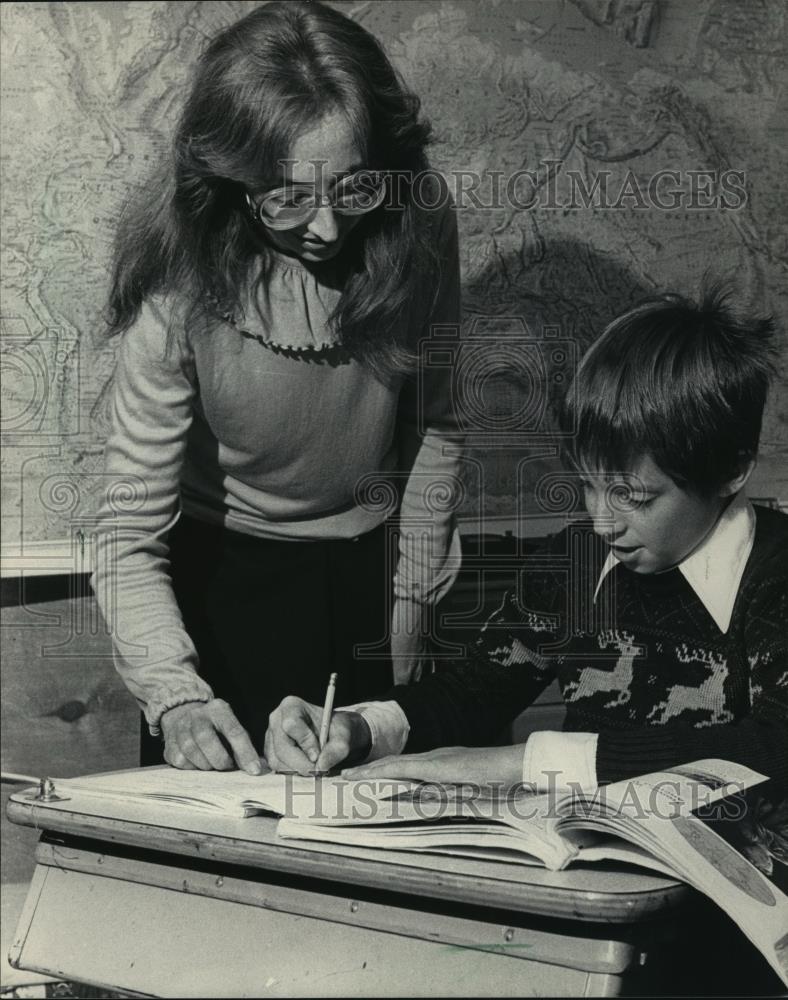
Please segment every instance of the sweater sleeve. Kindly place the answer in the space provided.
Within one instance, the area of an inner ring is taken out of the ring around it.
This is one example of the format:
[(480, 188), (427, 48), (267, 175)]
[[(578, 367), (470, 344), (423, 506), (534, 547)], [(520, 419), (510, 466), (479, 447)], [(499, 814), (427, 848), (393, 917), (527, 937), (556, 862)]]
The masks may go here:
[[(417, 379), (405, 384), (401, 392), (398, 413), (399, 469), (404, 481), (400, 506), (399, 560), (393, 586), (396, 598), (424, 605), (437, 603), (446, 593), (456, 578), (460, 562), (460, 545), (454, 514), (463, 493), (460, 478), (461, 440), (453, 410), (451, 384), (451, 365), (430, 363), (429, 352), (422, 351), (422, 361)], [(424, 337), (428, 339), (434, 326), (458, 326), (460, 317), (460, 289), (457, 223), (453, 205), (447, 204), (436, 219), (436, 239), (440, 260), (440, 279), (424, 329)]]
[(183, 624), (170, 579), (168, 534), (178, 517), (179, 480), (196, 391), (192, 363), (185, 336), (168, 335), (168, 318), (154, 303), (145, 303), (137, 321), (123, 336), (116, 365), (111, 410), (111, 427), (105, 450), (105, 481), (98, 521), (95, 566), (91, 584), (112, 636), (114, 660), (122, 679), (142, 708), (152, 732), (156, 733), (161, 715), (168, 709), (188, 701), (208, 701), (213, 697), (211, 689), (197, 674), (197, 654)]
[(750, 604), (744, 626), (744, 647), (742, 654), (750, 668), (750, 713), (738, 721), (697, 728), (689, 726), (655, 726), (632, 729), (600, 732), (597, 747), (597, 777), (601, 785), (698, 759), (711, 758), (725, 759), (748, 766), (772, 779), (772, 787), (788, 792), (788, 633), (784, 627), (788, 617), (788, 585), (784, 576), (777, 587), (762, 588)]
[(558, 627), (558, 616), (539, 613), (521, 607), (514, 592), (507, 592), (500, 607), (486, 622), (466, 658), (410, 687), (397, 686), (386, 696), (397, 701), (407, 717), (410, 729), (406, 752), (419, 752), (440, 746), (479, 746), (493, 744), (498, 740), (504, 727), (533, 702), (554, 676), (555, 658), (539, 654), (539, 648)]

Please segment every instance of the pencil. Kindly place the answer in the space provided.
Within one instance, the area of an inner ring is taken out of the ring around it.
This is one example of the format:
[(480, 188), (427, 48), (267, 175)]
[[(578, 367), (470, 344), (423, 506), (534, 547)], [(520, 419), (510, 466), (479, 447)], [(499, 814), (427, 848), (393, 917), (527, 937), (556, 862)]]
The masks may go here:
[(329, 679), (321, 721), (319, 736), (319, 748), (322, 751), (327, 741), (332, 717), (337, 678), (337, 673), (332, 673)]

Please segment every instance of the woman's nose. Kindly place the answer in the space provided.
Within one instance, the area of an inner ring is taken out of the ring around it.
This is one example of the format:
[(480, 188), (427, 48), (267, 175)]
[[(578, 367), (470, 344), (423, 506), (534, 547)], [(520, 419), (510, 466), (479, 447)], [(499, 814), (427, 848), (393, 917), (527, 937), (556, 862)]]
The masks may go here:
[(322, 205), (317, 210), (315, 215), (308, 226), (308, 232), (325, 243), (332, 243), (338, 238), (339, 230), (336, 217), (333, 208), (329, 205)]

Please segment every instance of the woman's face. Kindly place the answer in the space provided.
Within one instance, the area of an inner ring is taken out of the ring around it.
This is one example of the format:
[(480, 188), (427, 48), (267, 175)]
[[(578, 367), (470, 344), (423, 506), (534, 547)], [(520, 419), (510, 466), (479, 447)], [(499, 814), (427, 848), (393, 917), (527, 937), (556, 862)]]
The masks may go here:
[[(294, 144), (288, 162), (280, 166), (280, 174), (271, 188), (277, 188), (292, 184), (304, 185), (313, 190), (320, 199), (320, 204), (311, 220), (292, 229), (279, 230), (266, 227), (267, 238), (277, 249), (311, 263), (320, 263), (335, 257), (360, 217), (344, 215), (335, 212), (330, 203), (332, 191), (341, 178), (362, 169), (365, 165), (348, 121), (341, 113), (335, 112), (326, 116), (317, 126), (301, 135)], [(264, 191), (253, 191), (253, 200), (258, 201)]]

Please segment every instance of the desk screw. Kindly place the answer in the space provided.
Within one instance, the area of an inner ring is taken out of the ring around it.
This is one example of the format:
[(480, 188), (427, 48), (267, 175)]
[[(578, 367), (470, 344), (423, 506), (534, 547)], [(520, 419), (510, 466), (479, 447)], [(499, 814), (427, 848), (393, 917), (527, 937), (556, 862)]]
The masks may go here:
[(219, 876), (216, 880), (216, 886), (219, 887), (223, 886), (224, 882), (224, 881), (223, 877)]
[(64, 797), (56, 794), (56, 788), (52, 779), (44, 777), (40, 779), (38, 792), (34, 799), (38, 801), (47, 803), (52, 802), (63, 801)]
[(359, 906), (358, 902), (354, 901), (350, 903), (350, 909), (351, 913), (355, 913), (359, 910)]
[(510, 929), (507, 929), (504, 934), (504, 940), (507, 942), (511, 942), (514, 937), (514, 930)]
[(41, 778), (39, 786), (39, 794), (38, 796), (41, 801), (48, 802), (53, 801), (55, 794), (55, 789), (54, 784), (50, 778)]

